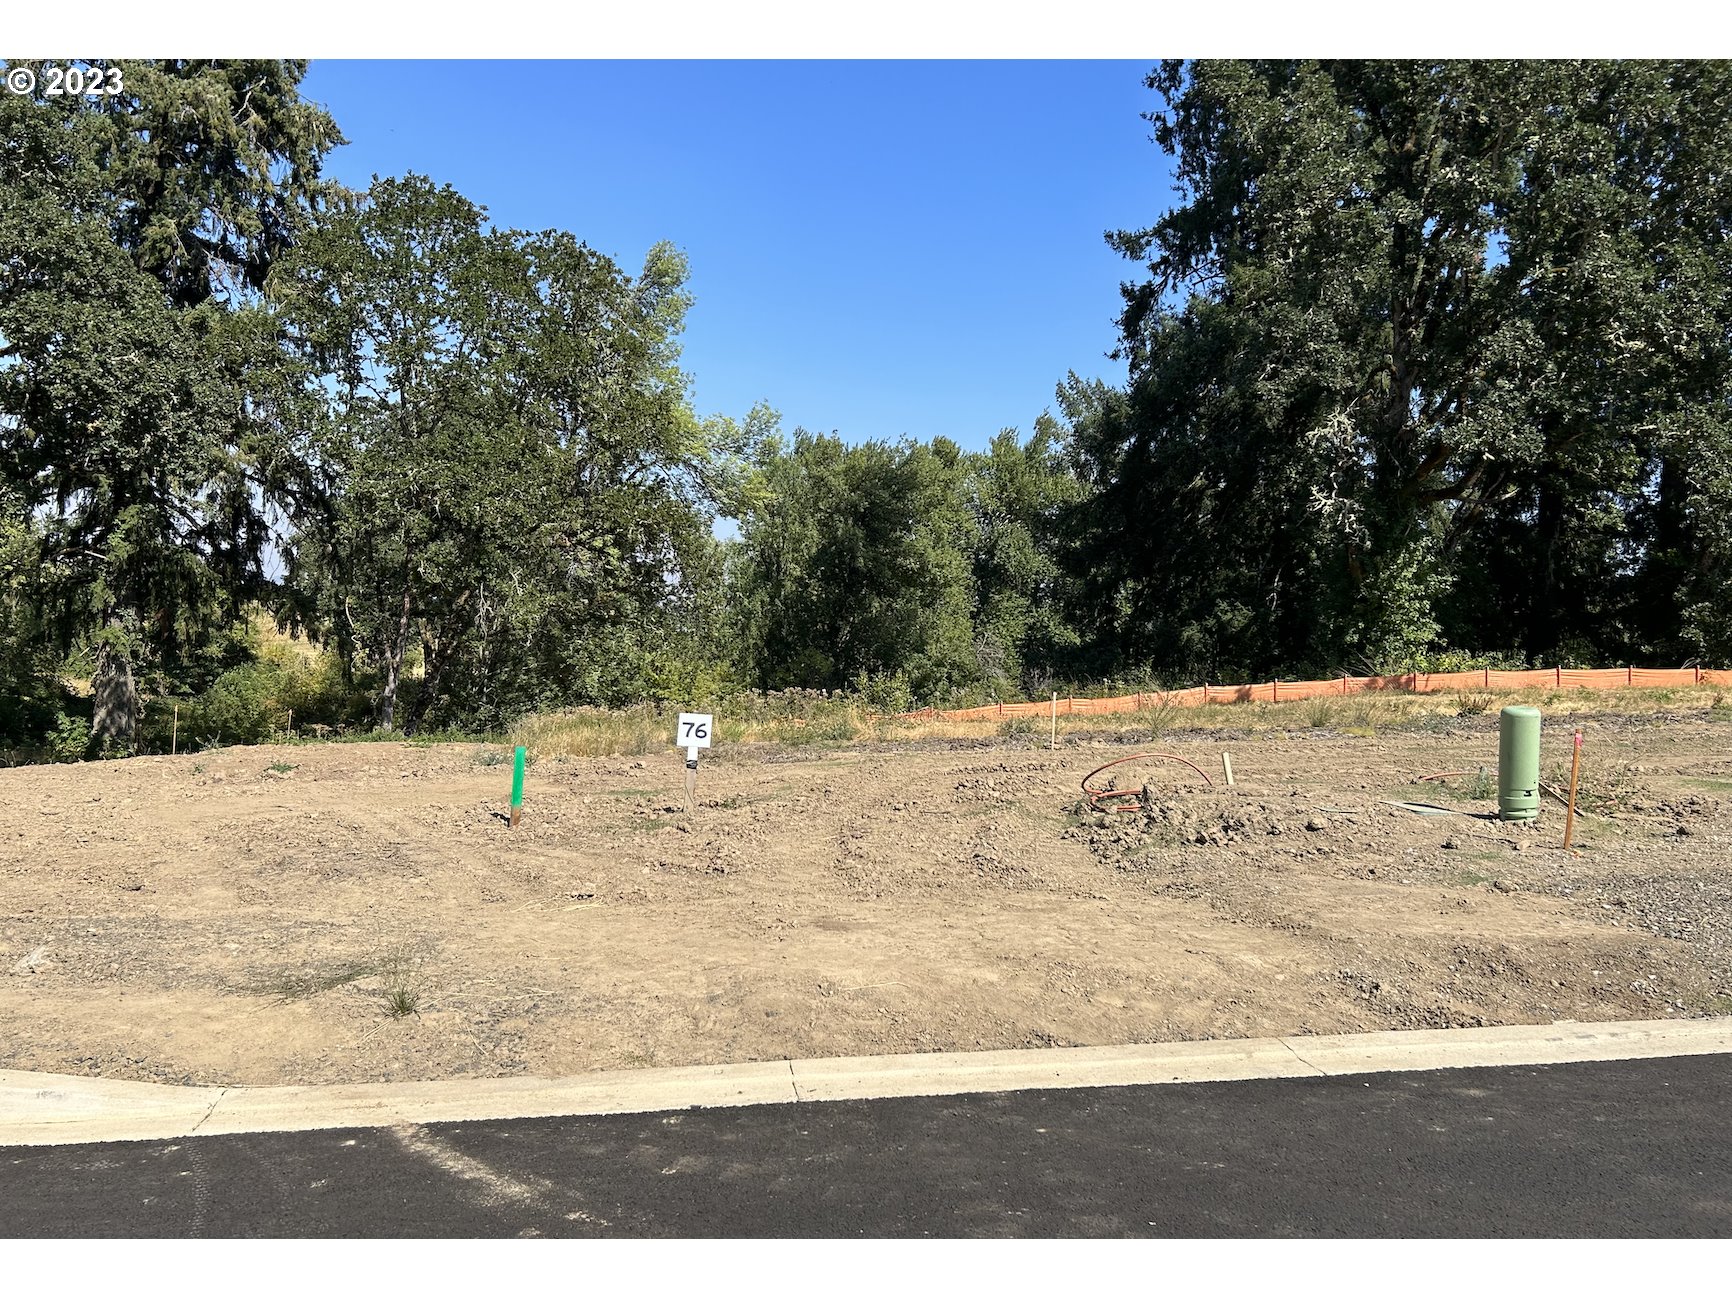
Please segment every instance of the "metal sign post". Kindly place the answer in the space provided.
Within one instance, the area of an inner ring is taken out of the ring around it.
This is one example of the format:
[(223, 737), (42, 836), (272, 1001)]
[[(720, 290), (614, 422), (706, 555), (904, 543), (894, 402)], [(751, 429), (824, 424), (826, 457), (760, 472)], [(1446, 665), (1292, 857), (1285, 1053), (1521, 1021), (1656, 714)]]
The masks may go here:
[(713, 716), (709, 714), (681, 713), (678, 718), (675, 743), (686, 749), (686, 768), (685, 777), (686, 809), (689, 814), (695, 811), (699, 750), (710, 748), (713, 731)]

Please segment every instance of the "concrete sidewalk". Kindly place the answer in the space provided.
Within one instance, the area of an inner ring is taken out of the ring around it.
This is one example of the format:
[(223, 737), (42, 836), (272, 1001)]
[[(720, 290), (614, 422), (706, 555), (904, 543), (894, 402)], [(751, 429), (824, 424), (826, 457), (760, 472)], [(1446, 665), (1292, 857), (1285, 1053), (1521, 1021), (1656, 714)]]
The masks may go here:
[(1732, 1053), (1732, 1018), (1505, 1027), (966, 1053), (939, 1053), (600, 1072), (563, 1079), (516, 1078), (318, 1086), (186, 1087), (0, 1070), (0, 1146), (27, 1146), (562, 1116), (642, 1113), (682, 1109), (1075, 1088), (1344, 1075), (1508, 1065), (1536, 1065)]

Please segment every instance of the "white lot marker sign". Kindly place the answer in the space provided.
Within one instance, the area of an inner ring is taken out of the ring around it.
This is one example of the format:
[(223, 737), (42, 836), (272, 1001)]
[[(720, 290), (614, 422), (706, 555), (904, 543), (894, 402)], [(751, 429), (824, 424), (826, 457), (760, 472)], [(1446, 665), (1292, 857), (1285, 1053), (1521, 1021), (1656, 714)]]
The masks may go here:
[(697, 762), (698, 750), (711, 747), (711, 736), (713, 728), (713, 717), (709, 714), (682, 713), (678, 716), (676, 744), (686, 749), (688, 764)]
[(713, 716), (709, 714), (681, 713), (678, 717), (676, 733), (676, 744), (686, 749), (686, 776), (685, 781), (687, 812), (695, 811), (696, 778), (699, 750), (711, 747), (711, 738), (713, 731)]

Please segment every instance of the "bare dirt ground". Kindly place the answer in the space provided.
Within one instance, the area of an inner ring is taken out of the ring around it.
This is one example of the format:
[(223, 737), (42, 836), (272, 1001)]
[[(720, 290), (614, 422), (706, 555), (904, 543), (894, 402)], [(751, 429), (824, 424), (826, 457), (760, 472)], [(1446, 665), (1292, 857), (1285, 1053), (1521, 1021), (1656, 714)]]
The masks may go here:
[[(337, 745), (230, 749), (211, 754), (0, 771), (0, 1067), (184, 1083), (274, 1084), (486, 1076), (834, 1055), (1715, 1014), (1732, 1006), (1732, 720), (1710, 717), (1586, 717), (1591, 807), (1567, 853), (1557, 806), (1529, 829), (1496, 822), (1465, 781), (1414, 786), (1417, 775), (1496, 762), (1495, 715), (1361, 737), (1323, 732), (1173, 734), (1141, 746), (1071, 735), (1053, 753), (1036, 739), (885, 744), (828, 751), (739, 746), (706, 758), (695, 816), (680, 810), (682, 758), (543, 760), (530, 767), (525, 825), (513, 832), (503, 818), (510, 768), (483, 746)], [(1079, 810), (1079, 778), (1102, 762), (1151, 748), (1185, 754), (1216, 776), (1212, 789), (1176, 763), (1127, 764), (1120, 783), (1150, 786), (1144, 809), (1111, 818)], [(1547, 729), (1547, 775), (1568, 759), (1568, 729)], [(1433, 818), (1395, 809), (1384, 799), (1427, 800), (1455, 811)], [(1221, 788), (1220, 749), (1232, 751), (1238, 786)]]

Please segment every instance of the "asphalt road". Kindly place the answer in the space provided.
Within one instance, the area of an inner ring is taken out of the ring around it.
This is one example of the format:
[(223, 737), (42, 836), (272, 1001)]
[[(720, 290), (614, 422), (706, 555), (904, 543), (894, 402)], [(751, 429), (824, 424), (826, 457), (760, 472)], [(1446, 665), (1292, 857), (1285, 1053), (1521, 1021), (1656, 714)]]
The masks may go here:
[(1699, 1056), (1662, 1060), (766, 1106), (659, 1114), (528, 1120), (0, 1150), (0, 1235), (19, 1237), (921, 1237), (1683, 1237), (1732, 1235), (1732, 1056)]

